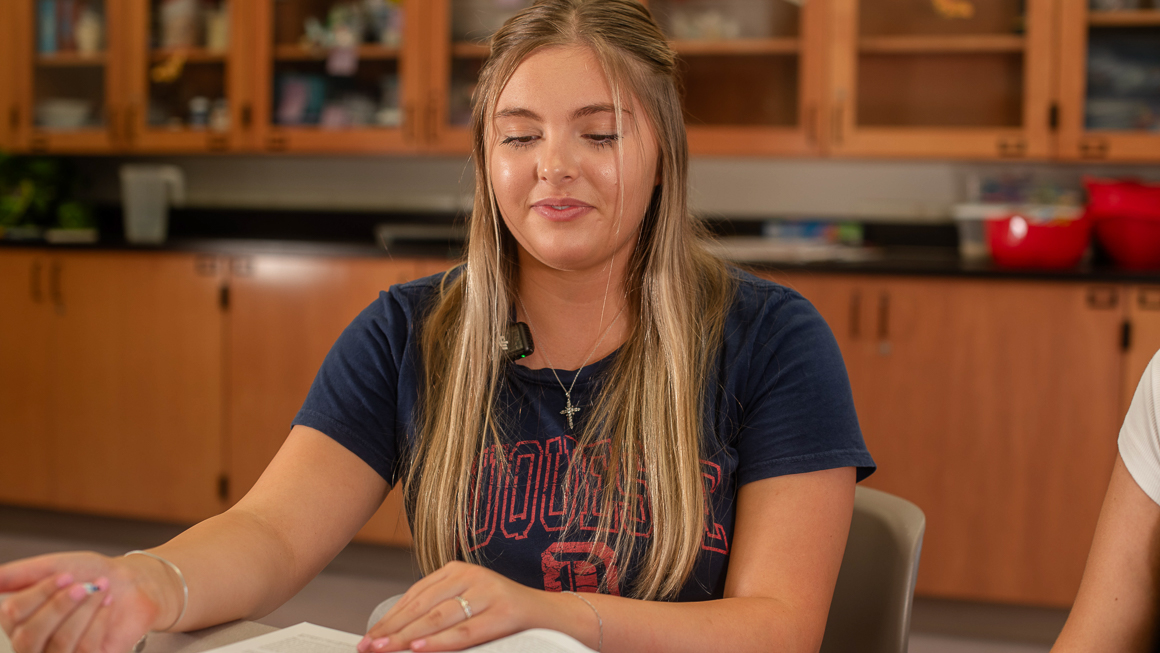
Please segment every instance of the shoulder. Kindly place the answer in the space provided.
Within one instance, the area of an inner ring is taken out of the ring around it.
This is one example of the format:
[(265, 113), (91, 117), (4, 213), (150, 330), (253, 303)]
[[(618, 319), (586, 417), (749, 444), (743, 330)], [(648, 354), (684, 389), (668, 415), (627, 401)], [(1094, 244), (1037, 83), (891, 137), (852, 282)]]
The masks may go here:
[(1160, 416), (1156, 413), (1160, 399), (1160, 351), (1151, 360), (1140, 380), (1123, 423), (1119, 437), (1118, 449), (1126, 467), (1136, 482), (1156, 503), (1160, 503)]
[(822, 330), (829, 336), (829, 328), (811, 303), (797, 291), (770, 280), (764, 279), (744, 270), (731, 268), (734, 285), (733, 300), (727, 315), (726, 328), (726, 341), (744, 334), (756, 339), (769, 338), (787, 331), (811, 331)]

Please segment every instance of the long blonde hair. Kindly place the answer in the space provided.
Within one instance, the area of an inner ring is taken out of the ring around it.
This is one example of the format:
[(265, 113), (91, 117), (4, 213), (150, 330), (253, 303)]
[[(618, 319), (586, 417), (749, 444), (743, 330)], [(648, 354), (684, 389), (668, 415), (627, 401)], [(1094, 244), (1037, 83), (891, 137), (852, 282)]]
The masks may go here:
[[(425, 574), (457, 558), (475, 562), (470, 520), (490, 481), (482, 477), (486, 460), (505, 475), (504, 426), (495, 401), (508, 364), (497, 345), (510, 320), (519, 271), (515, 241), (499, 215), (489, 178), (488, 158), (492, 117), (502, 89), (521, 62), (540, 48), (579, 44), (591, 48), (604, 68), (618, 111), (624, 98), (635, 98), (657, 135), (661, 184), (654, 192), (628, 265), (624, 290), (631, 318), (626, 342), (617, 353), (573, 451), (565, 484), (565, 505), (571, 505), (592, 444), (608, 439), (607, 464), (602, 470), (600, 522), (592, 538), (614, 549), (619, 569), (638, 573), (627, 595), (645, 599), (674, 598), (691, 573), (699, 555), (708, 507), (700, 461), (706, 448), (705, 398), (732, 293), (732, 278), (725, 264), (704, 249), (700, 228), (687, 209), (687, 143), (676, 79), (675, 55), (646, 9), (634, 0), (542, 0), (508, 21), (495, 35), (475, 93), (472, 122), (476, 189), (464, 269), (457, 277), (446, 277), (425, 319), (421, 339), (425, 377), (414, 448), (404, 490), (414, 503), (412, 526), (416, 555)], [(634, 561), (632, 516), (638, 512), (629, 506), (646, 506), (652, 521), (651, 540)], [(563, 532), (576, 533), (576, 523)]]

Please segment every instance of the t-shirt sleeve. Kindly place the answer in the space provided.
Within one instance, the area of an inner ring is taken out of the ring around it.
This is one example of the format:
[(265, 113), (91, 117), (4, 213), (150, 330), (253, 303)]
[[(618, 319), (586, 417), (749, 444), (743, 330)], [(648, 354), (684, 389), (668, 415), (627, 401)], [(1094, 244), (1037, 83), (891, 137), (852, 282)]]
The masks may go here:
[(1139, 487), (1156, 503), (1160, 505), (1160, 431), (1157, 413), (1157, 392), (1160, 388), (1160, 351), (1149, 363), (1138, 385), (1121, 429), (1118, 440), (1119, 453), (1126, 467)]
[(742, 349), (750, 352), (747, 385), (741, 412), (741, 425), (737, 444), (739, 484), (743, 484), (770, 477), (849, 466), (856, 467), (859, 482), (875, 471), (875, 464), (866, 448), (858, 423), (847, 373), (839, 348), (827, 324), (813, 306), (799, 294), (786, 288), (767, 296), (756, 313), (752, 328), (751, 345)]
[(392, 485), (396, 479), (396, 467), (399, 455), (397, 442), (407, 425), (399, 410), (400, 373), (406, 366), (405, 358), (409, 331), (409, 316), (393, 290), (384, 292), (346, 327), (325, 358), (314, 380), (303, 406), (292, 423), (317, 429), (338, 442), (358, 456)]

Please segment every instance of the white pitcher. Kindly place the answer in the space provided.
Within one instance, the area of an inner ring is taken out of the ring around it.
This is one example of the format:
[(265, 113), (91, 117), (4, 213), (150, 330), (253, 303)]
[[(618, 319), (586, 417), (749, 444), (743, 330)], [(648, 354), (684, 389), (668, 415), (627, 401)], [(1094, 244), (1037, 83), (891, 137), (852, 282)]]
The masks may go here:
[(185, 202), (184, 176), (181, 169), (173, 165), (127, 164), (120, 167), (125, 237), (128, 242), (143, 244), (161, 244), (167, 239), (168, 209), (170, 204), (179, 205)]

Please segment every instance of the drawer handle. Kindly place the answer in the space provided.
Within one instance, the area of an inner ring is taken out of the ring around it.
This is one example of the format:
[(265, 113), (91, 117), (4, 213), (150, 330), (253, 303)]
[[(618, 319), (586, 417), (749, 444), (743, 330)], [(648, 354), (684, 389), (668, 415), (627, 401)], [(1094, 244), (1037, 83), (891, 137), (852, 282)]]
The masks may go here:
[(1098, 286), (1089, 288), (1087, 292), (1087, 303), (1090, 308), (1098, 310), (1107, 310), (1116, 308), (1118, 304), (1118, 291), (1113, 287)]

